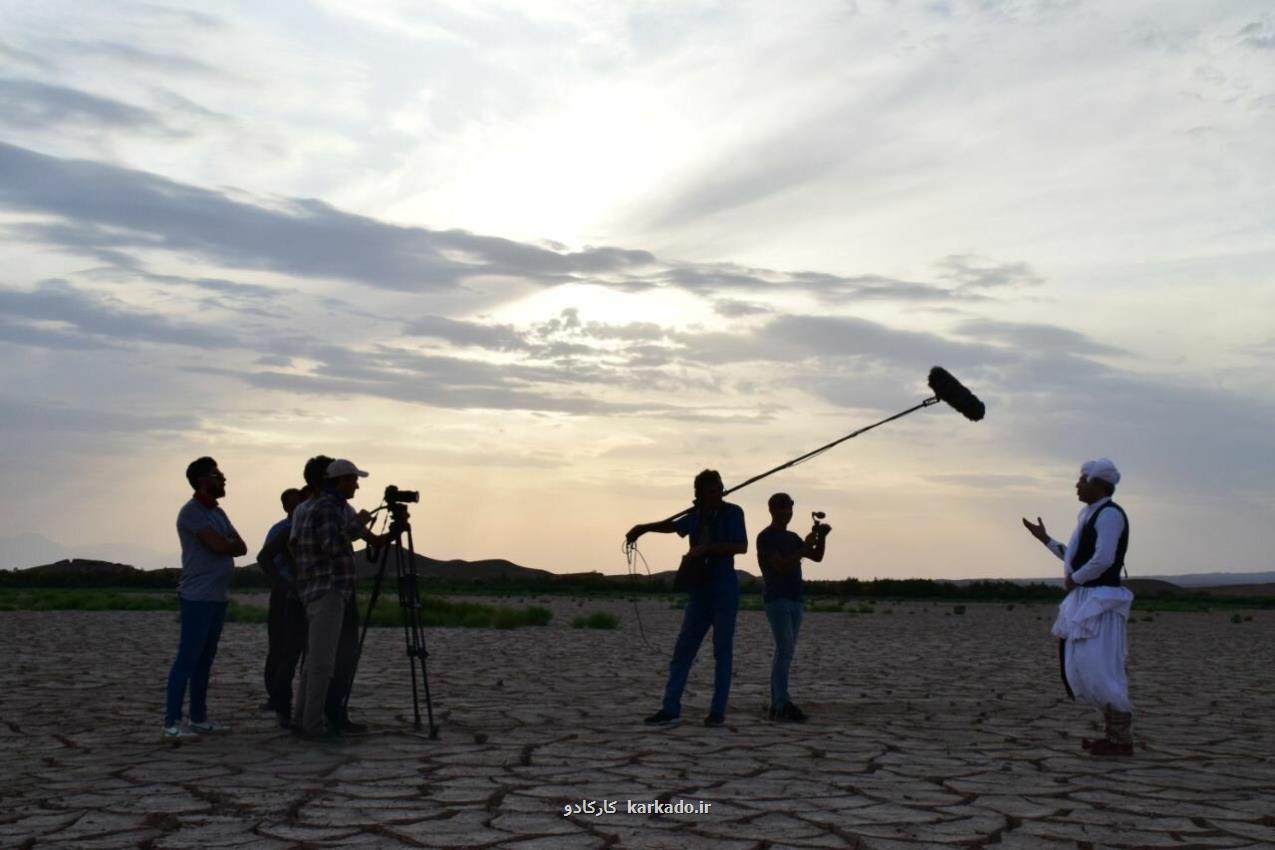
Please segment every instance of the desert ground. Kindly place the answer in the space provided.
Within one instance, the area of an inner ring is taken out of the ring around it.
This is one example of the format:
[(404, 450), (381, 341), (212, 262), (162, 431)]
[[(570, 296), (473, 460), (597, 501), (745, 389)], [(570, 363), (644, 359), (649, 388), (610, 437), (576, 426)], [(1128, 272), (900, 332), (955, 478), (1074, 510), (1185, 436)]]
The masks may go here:
[[(266, 631), (263, 625), (228, 624), (210, 685), (210, 717), (232, 730), (178, 746), (160, 741), (164, 682), (178, 635), (172, 612), (20, 612), (0, 614), (0, 846), (19, 848), (207, 848), (430, 847), (537, 848), (915, 848), (941, 846), (1020, 848), (1275, 847), (1275, 611), (1242, 612), (1250, 621), (1232, 622), (1232, 612), (1138, 614), (1129, 630), (1137, 755), (1117, 760), (1088, 757), (1078, 744), (1097, 727), (1097, 712), (1068, 702), (1059, 682), (1048, 605), (967, 604), (960, 615), (951, 603), (877, 603), (875, 614), (807, 613), (793, 671), (793, 698), (812, 718), (802, 726), (765, 720), (771, 644), (764, 613), (740, 612), (732, 702), (725, 727), (704, 728), (712, 664), (708, 642), (693, 672), (680, 727), (647, 729), (641, 719), (657, 708), (680, 612), (661, 599), (629, 600), (525, 599), (554, 609), (549, 627), (506, 630), (429, 629), (430, 679), (440, 734), (436, 741), (412, 728), (410, 683), (401, 630), (373, 630), (352, 699), (353, 713), (371, 732), (329, 744), (295, 740), (259, 709)], [(620, 615), (621, 626), (609, 631), (570, 628), (573, 616), (600, 610)], [(629, 803), (689, 801), (691, 812), (629, 811)]]

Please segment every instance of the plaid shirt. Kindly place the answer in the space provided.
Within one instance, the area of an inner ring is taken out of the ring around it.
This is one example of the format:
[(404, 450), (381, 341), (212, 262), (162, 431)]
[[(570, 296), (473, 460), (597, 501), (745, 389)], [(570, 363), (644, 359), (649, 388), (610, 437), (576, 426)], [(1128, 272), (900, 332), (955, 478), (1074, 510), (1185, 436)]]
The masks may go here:
[(316, 600), (331, 590), (338, 590), (348, 598), (353, 596), (356, 576), (352, 541), (359, 533), (360, 526), (345, 500), (325, 492), (301, 516), (299, 524), (294, 527), (290, 542), (290, 546), (297, 568), (297, 589), (303, 603)]

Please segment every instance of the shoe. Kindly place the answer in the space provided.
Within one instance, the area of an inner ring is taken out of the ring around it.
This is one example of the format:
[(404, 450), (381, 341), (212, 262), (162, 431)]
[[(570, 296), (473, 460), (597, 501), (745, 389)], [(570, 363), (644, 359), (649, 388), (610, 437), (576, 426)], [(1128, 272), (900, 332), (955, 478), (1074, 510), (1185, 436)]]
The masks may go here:
[(229, 727), (207, 721), (199, 722), (190, 721), (189, 726), (191, 731), (200, 735), (221, 734), (229, 731)]
[(704, 720), (704, 726), (709, 727), (718, 727), (724, 725), (725, 721), (723, 715), (714, 713), (710, 713)]
[(662, 709), (644, 719), (644, 724), (655, 726), (663, 726), (675, 724), (679, 721), (679, 717), (671, 714)]
[(337, 727), (342, 734), (359, 734), (366, 733), (369, 729), (368, 725), (356, 722), (346, 718)]
[(340, 732), (332, 729), (325, 729), (324, 731), (314, 732), (305, 731), (299, 726), (294, 725), (291, 730), (291, 734), (295, 737), (302, 740), (308, 741), (333, 743), (334, 742), (340, 742), (341, 738)]
[(1087, 749), (1091, 755), (1098, 756), (1133, 756), (1133, 747), (1131, 743), (1121, 743), (1105, 739), (1093, 741)]
[(776, 719), (784, 722), (805, 723), (808, 719), (807, 715), (803, 712), (792, 702), (786, 702), (776, 713)]
[(162, 739), (198, 739), (199, 735), (192, 731), (179, 722), (162, 728)]

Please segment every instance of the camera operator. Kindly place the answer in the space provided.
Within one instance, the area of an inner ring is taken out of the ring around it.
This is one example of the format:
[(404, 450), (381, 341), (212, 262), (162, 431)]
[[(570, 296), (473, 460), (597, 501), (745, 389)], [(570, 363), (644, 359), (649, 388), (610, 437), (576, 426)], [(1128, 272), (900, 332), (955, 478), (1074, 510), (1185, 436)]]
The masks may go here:
[(775, 642), (771, 679), (770, 719), (787, 722), (804, 722), (808, 717), (791, 701), (788, 688), (790, 668), (794, 653), (803, 613), (801, 561), (803, 557), (819, 563), (823, 560), (826, 538), (832, 527), (817, 520), (823, 514), (818, 514), (813, 528), (804, 540), (788, 529), (793, 513), (794, 501), (787, 493), (774, 493), (767, 501), (772, 523), (759, 533), (756, 542), (757, 557), (764, 581), (764, 604)]
[(359, 488), (358, 479), (369, 475), (347, 459), (332, 460), (326, 469), (322, 491), (294, 513), (294, 524), (290, 544), (297, 567), (298, 592), (305, 606), (308, 624), (307, 657), (303, 672), (295, 731), (303, 737), (320, 737), (326, 734), (332, 736), (364, 729), (343, 714), (343, 704), (349, 691), (357, 646), (357, 613), (354, 602), (355, 572), (353, 541), (360, 537), (376, 548), (385, 543), (385, 537), (369, 533), (364, 523), (365, 513), (356, 513), (348, 502)]

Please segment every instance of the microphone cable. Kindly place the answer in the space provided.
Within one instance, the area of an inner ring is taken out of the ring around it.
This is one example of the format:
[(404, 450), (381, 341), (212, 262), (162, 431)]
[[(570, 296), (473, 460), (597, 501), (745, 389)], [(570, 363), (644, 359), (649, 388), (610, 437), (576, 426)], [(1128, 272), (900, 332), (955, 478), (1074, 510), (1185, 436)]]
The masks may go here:
[[(637, 569), (637, 561), (641, 560), (641, 566), (646, 567), (646, 577), (650, 578), (650, 565), (646, 561), (646, 556), (637, 549), (637, 543), (629, 543), (626, 539), (622, 546), (625, 553), (625, 562), (629, 567), (629, 574), (630, 584), (636, 588), (637, 584), (641, 576)], [(637, 623), (637, 633), (646, 648), (654, 653), (655, 649), (646, 638), (646, 629), (641, 621), (641, 613), (637, 605), (637, 596), (634, 595), (634, 618)]]

